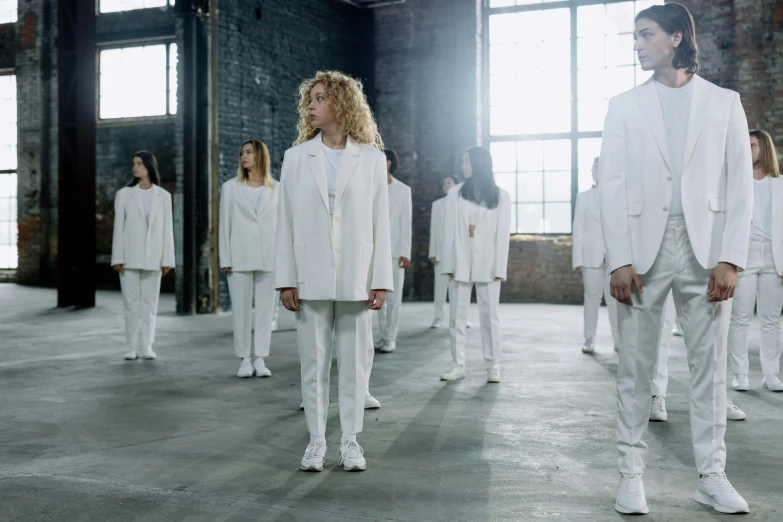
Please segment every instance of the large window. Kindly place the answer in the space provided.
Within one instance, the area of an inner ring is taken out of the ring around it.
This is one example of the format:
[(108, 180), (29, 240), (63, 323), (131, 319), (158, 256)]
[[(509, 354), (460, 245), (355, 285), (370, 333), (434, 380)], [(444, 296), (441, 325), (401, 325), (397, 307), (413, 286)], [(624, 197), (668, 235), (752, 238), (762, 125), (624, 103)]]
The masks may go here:
[(17, 113), (16, 79), (14, 75), (1, 75), (0, 80), (0, 269), (16, 269), (18, 260), (17, 251)]
[(14, 23), (17, 22), (18, 16), (18, 0), (0, 0), (0, 24)]
[(177, 45), (172, 43), (109, 49), (99, 51), (99, 118), (104, 119), (162, 116), (176, 114), (177, 108)]
[(105, 13), (125, 11), (131, 10), (148, 8), (172, 6), (175, 4), (175, 0), (100, 0), (100, 12)]
[(650, 76), (639, 68), (633, 49), (634, 17), (640, 10), (663, 1), (647, 0), (576, 0), (572, 1), (550, 0), (489, 0), (486, 81), (489, 93), (485, 114), (488, 119), (486, 139), (492, 152), (498, 184), (510, 192), (512, 204), (512, 233), (570, 233), (573, 203), (577, 192), (589, 188), (592, 182), (590, 170), (594, 157), (600, 154), (600, 138), (609, 98), (643, 82)]

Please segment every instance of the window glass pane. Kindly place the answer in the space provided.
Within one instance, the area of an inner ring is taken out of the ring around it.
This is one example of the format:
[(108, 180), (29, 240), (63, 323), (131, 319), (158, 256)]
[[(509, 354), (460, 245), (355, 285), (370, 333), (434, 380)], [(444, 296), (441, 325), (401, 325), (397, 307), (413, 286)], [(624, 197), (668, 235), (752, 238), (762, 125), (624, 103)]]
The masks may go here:
[(177, 114), (177, 101), (178, 75), (177, 71), (178, 57), (178, 48), (176, 43), (172, 43), (169, 47), (169, 60), (170, 64), (169, 69), (169, 83), (170, 87), (169, 96), (169, 110), (170, 114)]
[(608, 101), (605, 99), (599, 99), (595, 100), (590, 99), (586, 100), (580, 100), (579, 109), (579, 127), (580, 131), (602, 131), (608, 106)]
[(518, 231), (521, 233), (543, 233), (543, 204), (539, 203), (526, 203), (517, 205), (517, 214)]
[(544, 225), (544, 233), (571, 233), (571, 205), (569, 201), (568, 203), (546, 203), (544, 211), (545, 216)]
[(545, 187), (544, 194), (544, 200), (548, 202), (552, 201), (557, 202), (570, 202), (571, 198), (571, 170), (566, 171), (547, 171), (544, 175), (544, 183)]
[(18, 19), (18, 0), (0, 0), (0, 24), (16, 23)]
[(516, 181), (517, 174), (513, 173), (503, 173), (495, 174), (495, 180), (497, 185), (505, 190), (509, 193), (511, 202), (516, 202), (517, 198)]
[(489, 7), (491, 8), (502, 7), (506, 7), (515, 5), (515, 0), (489, 0)]
[(516, 43), (519, 35), (518, 30), (518, 20), (522, 13), (515, 13), (513, 14), (508, 14), (494, 15), (489, 17), (489, 42), (490, 46)]
[(539, 141), (525, 141), (518, 143), (517, 162), (519, 172), (520, 171), (543, 171), (543, 142)]
[(605, 12), (605, 5), (601, 4), (589, 6), (580, 7), (578, 11), (577, 24), (577, 37), (599, 36), (602, 37), (606, 34), (606, 28), (605, 23), (606, 19)]
[(571, 140), (549, 140), (544, 142), (544, 169), (548, 171), (563, 170), (571, 170)]
[(606, 37), (606, 58), (607, 66), (633, 65), (635, 57), (633, 34), (623, 34), (621, 35), (611, 35)]
[(606, 33), (609, 35), (625, 33), (633, 33), (635, 24), (634, 20), (635, 14), (633, 0), (627, 2), (615, 3), (606, 5)]
[(492, 157), (494, 170), (496, 173), (501, 172), (510, 172), (512, 173), (516, 171), (516, 166), (517, 144), (514, 142), (495, 142), (490, 144), (490, 152)]
[(0, 269), (17, 269), (17, 206), (16, 202), (17, 198), (17, 175), (13, 173), (0, 174)]
[(100, 0), (100, 12), (103, 13), (117, 12), (138, 9), (157, 7), (164, 7), (168, 4), (167, 0)]
[(0, 170), (15, 170), (17, 166), (17, 106), (16, 75), (2, 75), (0, 81)]
[(142, 46), (100, 51), (100, 92), (100, 118), (115, 118), (166, 115), (166, 44)]
[(539, 202), (543, 201), (543, 190), (544, 186), (543, 179), (543, 173), (539, 172), (522, 172), (517, 177), (517, 201), (524, 202)]
[(577, 39), (577, 64), (579, 69), (602, 67), (606, 66), (606, 40), (604, 36), (597, 37), (593, 36)]
[(608, 89), (606, 94), (607, 98), (610, 98), (627, 91), (631, 89), (635, 86), (634, 81), (634, 66), (627, 66), (625, 67), (610, 67), (606, 69), (606, 80)]

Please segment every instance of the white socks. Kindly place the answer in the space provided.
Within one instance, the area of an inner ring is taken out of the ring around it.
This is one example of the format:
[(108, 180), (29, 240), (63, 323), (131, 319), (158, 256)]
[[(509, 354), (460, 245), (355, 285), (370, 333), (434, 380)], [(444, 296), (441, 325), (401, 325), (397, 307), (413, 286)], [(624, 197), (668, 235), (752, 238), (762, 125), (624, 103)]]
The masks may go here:
[(351, 442), (355, 443), (357, 442), (355, 433), (342, 433), (341, 445), (344, 445)]
[(326, 445), (326, 441), (325, 436), (321, 435), (321, 436), (314, 435), (310, 435), (310, 444), (313, 445), (320, 443), (321, 444)]

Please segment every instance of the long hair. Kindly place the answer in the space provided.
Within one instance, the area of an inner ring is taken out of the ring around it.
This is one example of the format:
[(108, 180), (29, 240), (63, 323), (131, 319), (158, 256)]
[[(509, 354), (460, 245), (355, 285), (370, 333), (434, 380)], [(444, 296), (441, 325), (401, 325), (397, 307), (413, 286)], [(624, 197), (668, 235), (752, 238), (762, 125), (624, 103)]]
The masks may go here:
[(499, 190), (495, 182), (493, 171), (493, 164), (491, 154), (489, 150), (483, 147), (472, 147), (466, 151), (470, 161), (472, 173), (471, 177), (466, 180), (460, 190), (460, 195), (463, 199), (471, 201), (484, 206), (489, 209), (497, 208), (499, 197)]
[(780, 171), (775, 146), (771, 136), (768, 132), (760, 129), (754, 129), (749, 131), (750, 137), (756, 137), (759, 143), (760, 151), (758, 162), (767, 175), (773, 177), (779, 177)]
[[(151, 153), (145, 150), (140, 150), (133, 154), (132, 159), (137, 157), (141, 159), (143, 164), (147, 170), (150, 182), (157, 185), (160, 185), (160, 178), (158, 164), (156, 157)], [(133, 176), (126, 186), (131, 187), (135, 186), (139, 183), (139, 179)]]
[(676, 49), (672, 66), (677, 69), (686, 68), (690, 74), (695, 74), (699, 71), (698, 48), (696, 40), (695, 25), (692, 15), (686, 7), (678, 3), (672, 2), (662, 5), (655, 5), (641, 11), (636, 16), (635, 23), (642, 19), (648, 19), (654, 21), (667, 33), (671, 35), (679, 31), (682, 35), (682, 40)]
[(255, 167), (262, 175), (262, 181), (263, 185), (272, 187), (272, 180), (270, 170), (270, 157), (268, 149), (263, 141), (256, 139), (250, 139), (243, 143), (239, 150), (239, 155), (240, 159), (237, 171), (237, 177), (240, 182), (246, 183), (249, 178), (248, 170), (243, 167), (241, 163), (241, 153), (245, 145), (250, 144), (254, 147)]
[(387, 161), (392, 162), (389, 170), (391, 174), (395, 173), (399, 165), (399, 159), (398, 155), (395, 150), (389, 149), (384, 149), (384, 153), (386, 157)]
[(299, 88), (299, 101), (298, 105), (299, 121), (297, 125), (298, 137), (294, 145), (300, 144), (313, 139), (318, 134), (319, 130), (313, 127), (309, 117), (310, 93), (313, 87), (319, 83), (324, 84), (324, 97), (330, 101), (333, 112), (342, 132), (350, 137), (354, 143), (371, 145), (383, 151), (384, 147), (375, 119), (370, 108), (361, 82), (349, 76), (337, 71), (318, 71), (314, 77), (302, 82)]

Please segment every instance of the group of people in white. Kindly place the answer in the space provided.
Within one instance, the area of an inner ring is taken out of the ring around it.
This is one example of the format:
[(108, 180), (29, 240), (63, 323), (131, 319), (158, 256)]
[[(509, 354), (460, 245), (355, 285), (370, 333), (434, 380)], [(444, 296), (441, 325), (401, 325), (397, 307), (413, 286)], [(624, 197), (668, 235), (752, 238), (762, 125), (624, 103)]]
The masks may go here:
[[(783, 190), (771, 137), (763, 131), (750, 131), (737, 93), (718, 87), (699, 77), (694, 21), (685, 7), (672, 3), (643, 10), (636, 16), (635, 47), (642, 69), (654, 72), (650, 81), (610, 100), (601, 153), (592, 166), (596, 186), (577, 197), (573, 233), (573, 266), (582, 270), (585, 291), (583, 352), (593, 353), (601, 298), (607, 299), (615, 351), (619, 353), (617, 384), (617, 445), (620, 473), (615, 508), (623, 514), (649, 513), (643, 483), (647, 421), (665, 419), (668, 341), (678, 317), (686, 345), (691, 376), (690, 420), (699, 481), (694, 499), (727, 513), (748, 512), (748, 505), (725, 478), (725, 434), (727, 416), (738, 415), (726, 398), (727, 351), (731, 351), (735, 390), (748, 390), (747, 330), (756, 301), (762, 325), (762, 386), (773, 391), (783, 391), (779, 378), (779, 317), (783, 303), (783, 230), (777, 208), (783, 205)], [(261, 140), (249, 140), (240, 147), (238, 176), (222, 185), (219, 219), (220, 268), (227, 276), (232, 304), (235, 354), (241, 359), (238, 377), (270, 377), (266, 364), (277, 302), (296, 314), (303, 404), (310, 439), (299, 467), (307, 471), (322, 471), (328, 448), (325, 439), (332, 357), (337, 354), (341, 437), (338, 462), (347, 471), (366, 470), (366, 459), (356, 437), (363, 429), (364, 408), (381, 406), (368, 390), (374, 353), (396, 351), (405, 269), (411, 263), (412, 215), (411, 189), (393, 176), (399, 163), (396, 153), (385, 148), (360, 82), (337, 71), (320, 72), (300, 85), (298, 139), (284, 156), (280, 183), (271, 178), (269, 152)], [(495, 183), (490, 151), (475, 146), (463, 153), (463, 183), (451, 176), (443, 180), (444, 196), (432, 205), (429, 258), (435, 269), (434, 328), (443, 327), (446, 294), (450, 302), (449, 324), (452, 365), (440, 378), (446, 382), (464, 378), (468, 305), (475, 286), (488, 383), (500, 382), (501, 347), (498, 309), (501, 283), (507, 276), (510, 229), (510, 195)], [(170, 194), (160, 188), (155, 156), (143, 151), (133, 156), (133, 181), (117, 193), (112, 264), (120, 274), (129, 348), (125, 359), (155, 358), (152, 350), (160, 277), (175, 266)], [(378, 311), (380, 338), (373, 344), (372, 311)]]

